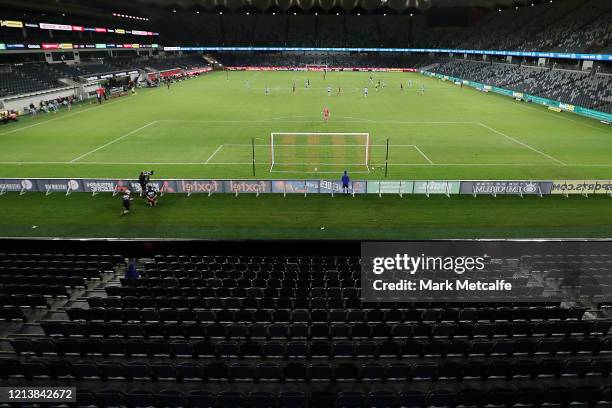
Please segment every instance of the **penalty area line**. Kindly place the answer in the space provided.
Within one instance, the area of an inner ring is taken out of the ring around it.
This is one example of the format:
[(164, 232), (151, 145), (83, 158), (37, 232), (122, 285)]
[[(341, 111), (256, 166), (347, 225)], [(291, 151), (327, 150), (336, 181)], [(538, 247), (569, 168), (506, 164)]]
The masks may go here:
[(213, 158), (224, 146), (223, 144), (222, 144), (217, 147), (217, 148), (208, 158), (204, 163), (205, 164), (209, 164), (209, 163)]
[(113, 144), (127, 137), (143, 130), (159, 122), (160, 121), (153, 121), (140, 127), (125, 134), (110, 141), (105, 144), (94, 149), (75, 158), (68, 163), (74, 163), (92, 154)]
[(558, 163), (563, 166), (567, 166), (567, 164), (546, 153), (531, 146), (525, 143), (506, 134), (495, 129), (480, 122), (476, 122), (481, 126), (495, 133), (504, 137), (513, 142), (533, 151), (554, 161)]

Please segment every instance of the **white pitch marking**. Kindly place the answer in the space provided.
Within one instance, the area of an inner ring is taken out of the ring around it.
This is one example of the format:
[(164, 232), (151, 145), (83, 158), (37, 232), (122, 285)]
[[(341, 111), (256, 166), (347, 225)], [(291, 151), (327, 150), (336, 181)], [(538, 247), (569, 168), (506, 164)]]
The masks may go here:
[(561, 164), (561, 165), (566, 166), (567, 164), (557, 159), (552, 156), (537, 149), (523, 142), (508, 135), (497, 130), (482, 123), (478, 122), (479, 125), (483, 127), (516, 143), (535, 152)]
[(149, 123), (127, 133), (119, 137), (114, 139), (109, 142), (78, 157), (70, 161), (69, 163), (73, 163), (90, 155), (117, 142), (144, 129), (157, 123), (158, 121), (149, 122)]
[(414, 145), (414, 147), (429, 163), (430, 164), (434, 164), (432, 160), (426, 155), (424, 153), (418, 146)]
[(209, 164), (209, 163), (212, 159), (224, 146), (222, 143), (221, 145), (219, 145), (217, 149), (211, 154), (205, 162), (204, 164)]

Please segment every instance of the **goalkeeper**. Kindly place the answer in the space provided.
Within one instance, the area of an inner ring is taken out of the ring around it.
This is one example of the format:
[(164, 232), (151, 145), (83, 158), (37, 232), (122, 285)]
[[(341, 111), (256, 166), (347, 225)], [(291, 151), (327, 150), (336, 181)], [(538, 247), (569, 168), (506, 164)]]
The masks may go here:
[(342, 185), (342, 190), (344, 194), (349, 194), (349, 189), (350, 179), (348, 174), (346, 170), (345, 170), (343, 174), (341, 179)]

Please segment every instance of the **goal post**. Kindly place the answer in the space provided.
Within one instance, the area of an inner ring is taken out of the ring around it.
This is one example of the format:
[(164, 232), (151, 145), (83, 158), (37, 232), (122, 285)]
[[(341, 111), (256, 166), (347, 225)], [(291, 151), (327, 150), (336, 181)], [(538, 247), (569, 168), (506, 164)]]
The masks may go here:
[(272, 132), (270, 136), (270, 171), (305, 172), (336, 172), (343, 167), (347, 170), (369, 172), (369, 166), (371, 158), (370, 133), (329, 132)]

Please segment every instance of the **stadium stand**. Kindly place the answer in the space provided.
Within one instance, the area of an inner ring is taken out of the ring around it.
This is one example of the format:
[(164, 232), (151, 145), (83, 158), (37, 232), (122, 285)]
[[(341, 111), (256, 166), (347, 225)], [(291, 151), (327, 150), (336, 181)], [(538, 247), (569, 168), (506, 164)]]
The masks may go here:
[[(28, 321), (5, 337), (10, 346), (0, 358), (0, 376), (6, 384), (76, 385), (78, 406), (241, 407), (441, 407), (497, 405), (546, 404), (556, 406), (607, 406), (612, 400), (609, 376), (612, 369), (609, 309), (611, 291), (605, 290), (595, 302), (581, 283), (585, 301), (584, 305), (543, 302), (499, 304), (459, 303), (362, 303), (360, 299), (360, 260), (355, 256), (211, 255), (162, 254), (138, 260), (140, 278), (122, 278), (126, 259), (118, 255), (10, 254), (0, 254), (0, 280), (3, 290), (17, 284), (21, 292), (1, 295), (3, 319)], [(555, 284), (556, 271), (577, 267), (601, 278), (600, 284), (612, 285), (605, 273), (612, 261), (611, 255), (582, 255), (571, 259), (561, 254), (538, 254), (515, 259), (488, 259), (486, 272), (517, 279), (531, 278), (536, 285)], [(29, 277), (58, 285), (64, 290), (52, 299), (49, 285), (32, 286)]]
[(433, 71), (444, 75), (448, 75), (530, 94), (540, 96), (554, 100), (609, 112), (609, 105), (612, 100), (612, 76), (608, 74), (584, 71), (543, 68), (505, 64), (499, 64), (481, 61), (451, 60), (438, 65)]
[[(529, 6), (491, 10), (476, 21), (467, 21), (462, 25), (441, 28), (430, 24), (429, 17), (423, 14), (411, 16), (376, 13), (350, 14), (321, 13), (317, 15), (307, 13), (271, 15), (267, 14), (238, 12), (194, 14), (180, 11), (158, 22), (167, 43), (173, 45), (309, 46), (328, 47), (352, 46), (357, 47), (413, 47), (471, 49), (580, 52), (601, 52), (609, 48), (611, 40), (610, 19), (611, 7), (610, 2), (597, 0), (566, 0), (540, 3)], [(183, 30), (175, 30), (178, 25)]]

